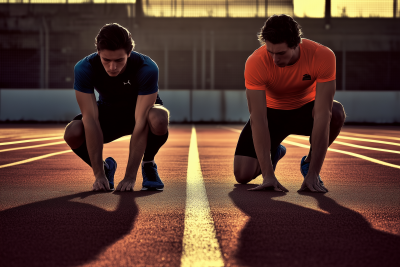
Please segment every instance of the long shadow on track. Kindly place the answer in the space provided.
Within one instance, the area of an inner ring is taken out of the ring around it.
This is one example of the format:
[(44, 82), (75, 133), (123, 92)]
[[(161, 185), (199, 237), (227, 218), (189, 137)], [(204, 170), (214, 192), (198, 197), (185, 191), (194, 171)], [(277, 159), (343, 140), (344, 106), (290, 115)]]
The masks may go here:
[(77, 198), (85, 198), (97, 193), (93, 192), (84, 192), (25, 205), (0, 212), (0, 261), (2, 266), (74, 266), (83, 264), (95, 259), (99, 253), (129, 233), (133, 227), (138, 211), (134, 198), (147, 196), (155, 192), (115, 193), (120, 197), (117, 210), (110, 212), (92, 205), (70, 201)]
[(360, 214), (340, 205), (330, 198), (323, 194), (302, 193), (300, 197), (312, 197), (317, 200), (319, 208), (327, 212), (326, 213), (277, 200), (286, 194), (272, 191), (266, 192), (252, 192), (246, 190), (255, 185), (235, 185), (235, 189), (229, 194), (235, 205), (250, 217), (245, 227), (242, 231), (236, 256), (243, 266), (397, 266), (400, 261), (400, 237), (373, 229), (369, 224)]

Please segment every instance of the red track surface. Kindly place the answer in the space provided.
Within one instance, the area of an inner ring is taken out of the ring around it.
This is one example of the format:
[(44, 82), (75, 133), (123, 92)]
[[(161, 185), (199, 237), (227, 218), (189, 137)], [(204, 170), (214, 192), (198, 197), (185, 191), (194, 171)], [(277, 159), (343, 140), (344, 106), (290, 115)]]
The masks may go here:
[[(307, 153), (307, 149), (287, 144), (287, 153), (277, 166), (277, 178), (291, 191), (287, 194), (269, 191), (253, 192), (245, 190), (262, 181), (258, 177), (252, 185), (237, 185), (233, 175), (233, 156), (239, 133), (216, 126), (196, 126), (200, 160), (218, 240), (226, 266), (398, 266), (400, 259), (400, 170), (336, 152), (328, 152), (321, 175), (330, 193), (325, 194), (297, 193), (303, 179), (299, 170), (300, 158)], [(186, 177), (191, 126), (171, 126), (169, 139), (156, 158), (160, 174), (165, 184), (165, 192), (151, 192), (95, 193), (90, 191), (93, 180), (92, 171), (72, 152), (0, 169), (0, 262), (2, 266), (179, 266), (182, 253), (182, 240), (184, 229), (186, 191)], [(58, 126), (1, 125), (0, 143), (62, 135), (63, 127)], [(344, 127), (343, 136), (378, 140), (400, 144), (400, 127)], [(0, 152), (0, 165), (69, 149), (66, 143), (29, 149)], [(123, 178), (128, 154), (128, 141), (120, 141), (105, 145), (104, 155), (114, 157), (119, 164), (115, 179), (117, 183)], [(361, 149), (337, 144), (332, 144), (331, 148), (352, 152), (400, 166), (400, 154)], [(336, 140), (363, 146), (400, 151), (400, 146), (345, 139)], [(0, 150), (63, 141), (51, 140), (0, 146)], [(288, 140), (303, 144), (309, 143), (289, 136)], [(134, 190), (141, 190), (141, 173)], [(371, 137), (350, 135), (345, 133), (365, 134)], [(237, 129), (242, 127), (228, 126)]]

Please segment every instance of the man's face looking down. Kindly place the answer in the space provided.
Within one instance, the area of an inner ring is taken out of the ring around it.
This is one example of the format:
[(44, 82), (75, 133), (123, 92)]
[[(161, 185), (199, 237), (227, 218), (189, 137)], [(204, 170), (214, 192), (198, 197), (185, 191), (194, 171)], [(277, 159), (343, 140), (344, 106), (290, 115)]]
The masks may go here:
[(299, 56), (299, 45), (295, 48), (289, 48), (287, 44), (286, 43), (272, 44), (271, 42), (267, 41), (266, 42), (266, 48), (268, 52), (271, 56), (276, 66), (283, 68), (283, 67), (294, 64), (297, 60)]
[(125, 70), (128, 57), (128, 55), (124, 49), (119, 49), (114, 51), (105, 49), (101, 49), (103, 50), (98, 51), (98, 55), (100, 56), (102, 64), (108, 75), (112, 77), (115, 77), (121, 73)]

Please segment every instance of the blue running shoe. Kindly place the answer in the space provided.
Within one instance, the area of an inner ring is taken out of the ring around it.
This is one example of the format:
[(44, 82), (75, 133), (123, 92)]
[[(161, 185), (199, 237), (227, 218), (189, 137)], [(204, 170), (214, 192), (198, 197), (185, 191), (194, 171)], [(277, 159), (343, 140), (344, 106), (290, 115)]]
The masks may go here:
[[(115, 160), (111, 157), (108, 157), (105, 161), (106, 164), (107, 162), (107, 165), (105, 165), (105, 173), (107, 178), (109, 182), (110, 190), (114, 190), (114, 176), (117, 168), (117, 164)], [(108, 169), (107, 167), (108, 164)]]
[[(306, 162), (303, 161), (305, 160), (307, 156), (304, 156), (301, 160), (300, 170), (304, 178), (307, 174), (309, 170), (309, 167), (310, 163)], [(319, 179), (321, 185), (324, 186), (324, 184), (322, 180), (321, 179), (320, 175), (318, 175), (318, 179)]]
[(280, 144), (278, 147), (278, 148), (274, 156), (271, 160), (272, 162), (274, 172), (275, 171), (278, 161), (285, 156), (286, 152), (286, 150), (285, 146), (284, 146)]
[(142, 191), (151, 190), (157, 190), (162, 191), (164, 187), (164, 185), (159, 176), (158, 173), (156, 164), (152, 162), (150, 162), (142, 164), (142, 177), (143, 175)]

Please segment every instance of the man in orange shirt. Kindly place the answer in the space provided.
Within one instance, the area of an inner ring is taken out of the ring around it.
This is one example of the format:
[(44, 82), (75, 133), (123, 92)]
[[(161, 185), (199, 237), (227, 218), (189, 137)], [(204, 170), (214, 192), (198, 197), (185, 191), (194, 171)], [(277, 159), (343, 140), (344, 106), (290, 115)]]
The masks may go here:
[(236, 179), (239, 183), (247, 183), (262, 173), (264, 183), (250, 190), (261, 190), (267, 188), (273, 188), (278, 191), (289, 191), (279, 183), (274, 173), (277, 163), (286, 154), (286, 149), (281, 143), (289, 134), (295, 134), (309, 136), (311, 145), (309, 154), (301, 159), (300, 168), (304, 181), (299, 191), (308, 189), (313, 192), (328, 192), (319, 175), (328, 148), (339, 134), (345, 119), (345, 113), (342, 105), (333, 99), (336, 89), (336, 62), (334, 53), (328, 48), (318, 43), (302, 38), (301, 26), (292, 18), (286, 15), (275, 15), (267, 19), (259, 34), (259, 39), (262, 45), (248, 58), (245, 68), (245, 82), (250, 118), (242, 131), (237, 144), (234, 161), (234, 172)]

